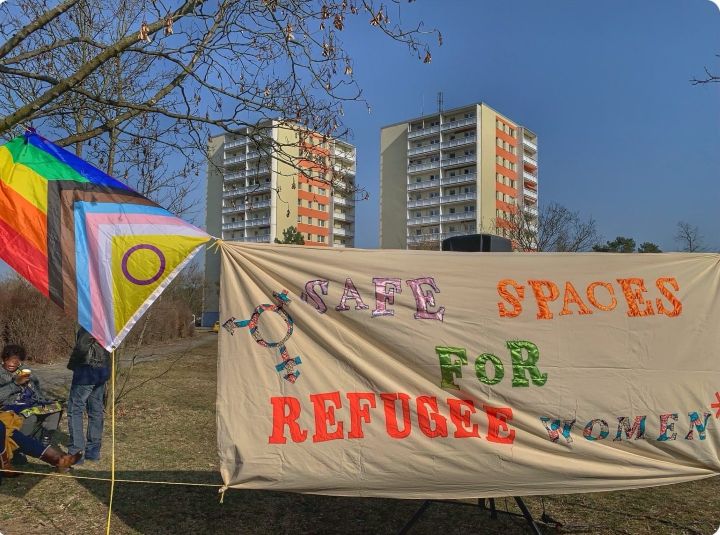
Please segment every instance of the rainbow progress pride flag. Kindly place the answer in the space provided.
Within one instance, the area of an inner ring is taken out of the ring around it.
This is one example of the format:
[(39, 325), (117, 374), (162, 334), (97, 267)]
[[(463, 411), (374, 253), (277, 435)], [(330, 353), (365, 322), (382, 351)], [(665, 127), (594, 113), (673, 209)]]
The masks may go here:
[(145, 197), (69, 152), (30, 131), (0, 147), (0, 258), (70, 315), (108, 349), (118, 346), (134, 324), (183, 267), (210, 237), (203, 231), (183, 221)]

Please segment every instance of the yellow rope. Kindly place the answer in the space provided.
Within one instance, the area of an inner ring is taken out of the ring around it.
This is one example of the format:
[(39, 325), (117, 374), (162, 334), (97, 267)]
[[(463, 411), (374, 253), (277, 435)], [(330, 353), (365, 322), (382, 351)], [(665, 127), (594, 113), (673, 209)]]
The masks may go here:
[(222, 239), (213, 237), (215, 240), (214, 242), (207, 246), (208, 250), (213, 251), (211, 252), (216, 253), (220, 248), (224, 242)]
[(0, 469), (0, 472), (9, 472), (13, 473), (39, 476), (46, 477), (61, 477), (73, 479), (79, 479), (101, 481), (124, 483), (133, 483), (152, 484), (171, 485), (194, 486), (206, 487), (223, 488), (225, 485), (217, 484), (203, 483), (177, 482), (158, 480), (146, 480), (109, 478), (88, 476), (82, 476), (70, 474), (50, 472), (50, 473), (41, 472), (25, 471), (14, 469)]
[(110, 396), (111, 402), (111, 478), (106, 530), (106, 535), (110, 535), (111, 531), (111, 520), (115, 481), (115, 366), (115, 349), (114, 346), (111, 355), (111, 392)]

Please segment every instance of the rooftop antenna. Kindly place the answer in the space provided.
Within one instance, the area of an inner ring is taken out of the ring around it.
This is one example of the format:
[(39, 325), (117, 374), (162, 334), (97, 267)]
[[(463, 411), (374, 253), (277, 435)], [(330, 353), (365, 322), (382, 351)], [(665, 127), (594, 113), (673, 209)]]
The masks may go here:
[(443, 112), (444, 100), (443, 92), (441, 90), (437, 95), (438, 113), (442, 113)]

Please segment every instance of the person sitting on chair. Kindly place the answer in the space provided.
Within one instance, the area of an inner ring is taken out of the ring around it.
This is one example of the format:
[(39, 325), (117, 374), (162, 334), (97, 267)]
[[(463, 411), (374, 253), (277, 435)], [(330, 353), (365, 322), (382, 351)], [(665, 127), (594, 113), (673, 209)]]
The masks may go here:
[(14, 412), (25, 418), (20, 432), (39, 440), (45, 447), (51, 443), (54, 434), (58, 427), (63, 408), (61, 403), (44, 392), (41, 387), (38, 377), (29, 369), (22, 366), (26, 358), (26, 350), (21, 346), (13, 344), (4, 345), (1, 355), (2, 363), (0, 370), (0, 404), (3, 410)]
[(19, 451), (26, 455), (37, 458), (55, 467), (58, 472), (65, 472), (83, 456), (79, 453), (74, 455), (66, 454), (52, 445), (45, 446), (33, 438), (23, 434), (19, 430), (23, 423), (23, 418), (11, 411), (0, 411), (0, 471), (0, 477), (17, 477), (21, 475), (14, 471), (11, 462), (15, 454)]

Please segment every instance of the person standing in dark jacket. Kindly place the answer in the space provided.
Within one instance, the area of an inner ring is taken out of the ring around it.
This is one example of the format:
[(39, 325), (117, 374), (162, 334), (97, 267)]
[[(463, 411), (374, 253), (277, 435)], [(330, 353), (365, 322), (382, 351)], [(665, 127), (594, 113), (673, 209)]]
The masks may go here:
[[(104, 395), (107, 381), (110, 377), (111, 355), (88, 331), (80, 327), (77, 333), (75, 346), (71, 354), (67, 367), (74, 372), (68, 402), (68, 424), (70, 441), (68, 450), (71, 455), (80, 452), (84, 452), (84, 460), (99, 460), (100, 454), (104, 421)], [(88, 416), (87, 436), (83, 428), (83, 415), (86, 411)]]

